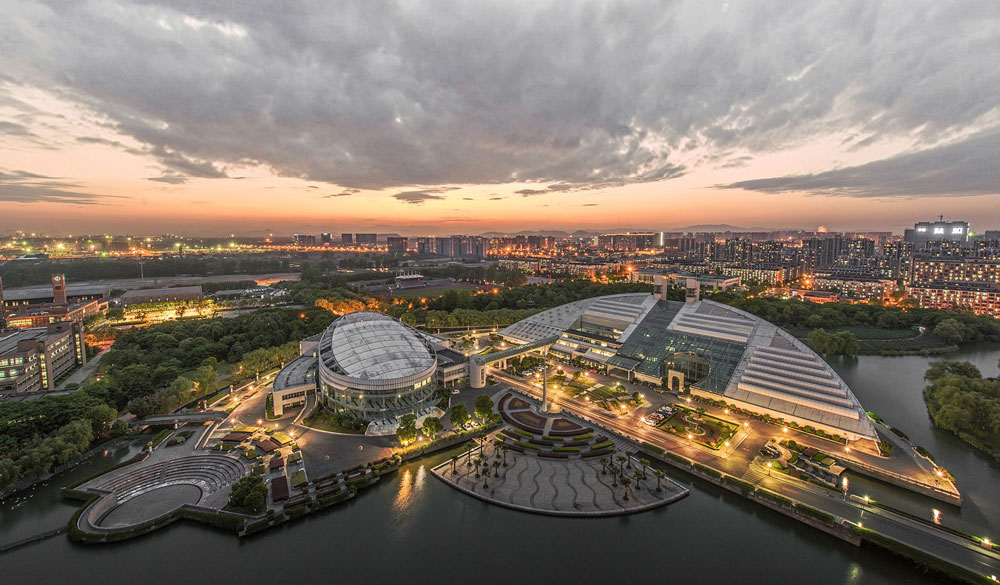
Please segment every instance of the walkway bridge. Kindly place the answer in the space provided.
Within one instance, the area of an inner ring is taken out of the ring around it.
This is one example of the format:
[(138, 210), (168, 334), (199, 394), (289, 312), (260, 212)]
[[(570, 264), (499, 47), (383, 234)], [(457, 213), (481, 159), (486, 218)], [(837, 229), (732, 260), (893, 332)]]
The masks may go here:
[(484, 355), (475, 355), (470, 358), (470, 382), (472, 388), (483, 388), (486, 384), (486, 370), (489, 366), (499, 363), (501, 369), (506, 368), (506, 360), (539, 350), (545, 350), (560, 339), (560, 335), (556, 335)]
[(136, 424), (141, 426), (161, 424), (177, 424), (191, 422), (203, 422), (227, 419), (228, 413), (224, 411), (205, 411), (203, 412), (177, 413), (171, 414), (153, 415), (140, 419), (136, 419)]

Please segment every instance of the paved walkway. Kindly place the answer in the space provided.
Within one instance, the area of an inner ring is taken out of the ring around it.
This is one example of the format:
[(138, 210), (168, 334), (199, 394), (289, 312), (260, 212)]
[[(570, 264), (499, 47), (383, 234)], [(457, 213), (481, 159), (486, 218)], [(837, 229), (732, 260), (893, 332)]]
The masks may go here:
[(614, 485), (611, 473), (602, 474), (602, 464), (597, 460), (550, 460), (527, 454), (506, 453), (508, 467), (493, 468), (493, 461), (504, 461), (496, 458), (496, 447), (489, 443), (485, 448), (488, 470), (481, 469), (482, 477), (476, 478), (476, 468), (467, 466), (467, 454), (462, 454), (457, 462), (447, 461), (431, 470), (437, 477), (466, 493), (495, 504), (524, 511), (563, 516), (601, 516), (634, 513), (670, 503), (687, 495), (689, 490), (669, 479), (660, 480), (661, 490), (657, 491), (657, 479), (652, 469), (647, 469), (646, 476), (636, 487), (634, 473), (640, 466), (633, 461), (633, 469), (624, 468), (632, 483), (627, 489), (620, 483)]
[(97, 354), (67, 378), (60, 383), (56, 390), (64, 390), (68, 384), (75, 383), (82, 385), (87, 379), (91, 375), (96, 372), (104, 355), (110, 350), (110, 347), (103, 350)]

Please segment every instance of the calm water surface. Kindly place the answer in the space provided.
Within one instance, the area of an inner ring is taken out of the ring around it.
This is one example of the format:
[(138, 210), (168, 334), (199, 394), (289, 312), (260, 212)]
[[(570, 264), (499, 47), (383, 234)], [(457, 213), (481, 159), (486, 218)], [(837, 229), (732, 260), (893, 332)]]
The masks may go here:
[[(458, 493), (434, 478), (428, 469), (449, 455), (444, 454), (407, 465), (351, 503), (246, 541), (186, 522), (141, 539), (110, 546), (78, 546), (60, 536), (0, 556), (0, 571), (5, 581), (39, 583), (121, 583), (137, 579), (144, 583), (229, 583), (306, 582), (435, 583), (467, 580), (488, 583), (623, 583), (928, 584), (941, 582), (900, 560), (868, 550), (858, 549), (711, 486), (669, 470), (670, 475), (693, 488), (690, 496), (676, 504), (639, 515), (605, 519), (563, 519), (529, 515), (491, 506)], [(915, 509), (942, 507), (949, 522), (961, 522), (1000, 535), (999, 468), (948, 435), (931, 428), (921, 399), (922, 376), (931, 358), (866, 358), (834, 365), (864, 403), (929, 450), (957, 476), (968, 502), (962, 511), (916, 496), (906, 502)], [(65, 522), (75, 508), (38, 495), (12, 514), (3, 506), (0, 518), (0, 542), (8, 542)], [(974, 362), (988, 375), (996, 375), (1000, 346), (983, 346), (949, 356)], [(879, 484), (854, 477), (851, 489), (880, 490)]]

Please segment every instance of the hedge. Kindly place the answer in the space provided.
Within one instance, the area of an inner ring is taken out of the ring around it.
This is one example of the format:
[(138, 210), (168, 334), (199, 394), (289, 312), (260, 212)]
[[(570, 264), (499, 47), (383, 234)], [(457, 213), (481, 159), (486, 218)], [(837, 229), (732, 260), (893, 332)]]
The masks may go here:
[(739, 488), (742, 494), (746, 496), (755, 490), (755, 488), (752, 484), (732, 476), (724, 475), (722, 478), (723, 483)]
[(591, 450), (600, 450), (609, 447), (613, 446), (614, 442), (615, 441), (610, 440), (599, 443), (596, 443), (591, 446)]
[(172, 428), (166, 428), (168, 429), (163, 429), (157, 433), (151, 441), (154, 448), (158, 446), (165, 439), (172, 434), (173, 430)]
[(693, 467), (700, 472), (711, 477), (718, 479), (722, 477), (722, 474), (714, 469), (706, 466), (699, 463), (694, 463)]
[(641, 445), (644, 448), (657, 454), (661, 455), (665, 453), (665, 449), (656, 445), (646, 442), (642, 442)]
[(563, 437), (553, 436), (544, 435), (541, 439), (551, 441), (557, 442), (561, 442), (565, 440)]
[(808, 516), (825, 523), (829, 524), (833, 524), (835, 520), (833, 515), (804, 504), (796, 503), (795, 508), (796, 510), (806, 516)]
[(671, 452), (666, 452), (666, 457), (670, 459), (687, 467), (690, 467), (691, 461), (684, 457), (675, 453)]
[(540, 446), (525, 442), (519, 441), (515, 441), (514, 444), (523, 448), (534, 450), (540, 450)]
[(762, 489), (756, 489), (756, 495), (758, 498), (770, 501), (786, 507), (792, 507), (793, 501), (787, 497)]
[(552, 448), (552, 452), (573, 453), (579, 453), (581, 448), (577, 447), (561, 447), (557, 446)]

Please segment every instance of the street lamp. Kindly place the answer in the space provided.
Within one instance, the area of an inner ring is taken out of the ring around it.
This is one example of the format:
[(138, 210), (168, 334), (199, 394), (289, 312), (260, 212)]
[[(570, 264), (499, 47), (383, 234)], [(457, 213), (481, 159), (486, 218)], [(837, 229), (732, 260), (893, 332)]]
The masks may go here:
[(849, 482), (848, 478), (845, 475), (842, 479), (842, 487), (844, 494), (844, 501), (846, 502), (847, 499)]
[(767, 464), (766, 464), (768, 476), (772, 475), (771, 474), (772, 464), (771, 462), (767, 462)]

